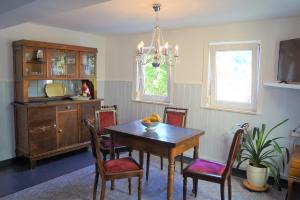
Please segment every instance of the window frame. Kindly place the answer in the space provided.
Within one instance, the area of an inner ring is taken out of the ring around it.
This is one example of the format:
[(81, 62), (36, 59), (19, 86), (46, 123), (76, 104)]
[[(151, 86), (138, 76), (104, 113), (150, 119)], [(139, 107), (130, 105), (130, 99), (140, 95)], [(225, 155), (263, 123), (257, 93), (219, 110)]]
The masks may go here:
[[(144, 77), (145, 65), (141, 65), (137, 60), (135, 63), (134, 77), (135, 76), (134, 84), (135, 88), (133, 95), (133, 100), (136, 101), (146, 102), (162, 104), (168, 104), (166, 105), (172, 104), (173, 96), (173, 87), (174, 81), (173, 83), (174, 69), (170, 65), (166, 64), (167, 72), (167, 96), (149, 95), (145, 94), (144, 91)], [(151, 47), (143, 47), (144, 51), (150, 51)]]
[[(207, 67), (208, 65), (207, 74), (207, 86), (204, 101), (205, 99), (205, 107), (209, 108), (234, 111), (238, 112), (242, 112), (257, 113), (259, 105), (258, 104), (258, 98), (260, 83), (260, 71), (261, 49), (261, 45), (260, 41), (243, 41), (241, 42), (233, 42), (211, 43), (208, 44), (208, 60)], [(217, 90), (216, 85), (217, 85), (216, 64), (216, 53), (219, 51), (238, 51), (241, 50), (250, 50), (252, 53), (252, 79), (251, 77), (252, 82), (251, 95), (251, 104), (239, 102), (222, 101), (218, 100), (216, 94)]]

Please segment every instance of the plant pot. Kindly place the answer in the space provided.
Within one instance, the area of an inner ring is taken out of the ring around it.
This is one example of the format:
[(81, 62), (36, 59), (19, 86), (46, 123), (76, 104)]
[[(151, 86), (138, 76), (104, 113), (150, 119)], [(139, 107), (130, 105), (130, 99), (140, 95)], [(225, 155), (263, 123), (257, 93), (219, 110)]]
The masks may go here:
[(264, 187), (266, 184), (269, 176), (268, 172), (268, 168), (262, 168), (251, 166), (250, 163), (247, 167), (247, 179), (249, 183), (257, 187)]

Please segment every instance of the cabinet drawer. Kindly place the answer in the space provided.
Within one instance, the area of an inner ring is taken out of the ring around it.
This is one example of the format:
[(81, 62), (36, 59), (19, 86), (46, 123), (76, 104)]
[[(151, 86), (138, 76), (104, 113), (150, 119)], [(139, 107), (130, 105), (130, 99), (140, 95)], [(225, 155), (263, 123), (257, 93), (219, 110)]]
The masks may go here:
[(289, 176), (296, 177), (300, 178), (300, 168), (290, 168), (289, 171)]
[(44, 127), (53, 126), (56, 124), (56, 107), (54, 106), (50, 106), (52, 107), (43, 107), (29, 108), (28, 111), (28, 129), (35, 129), (40, 127)]
[(57, 106), (57, 110), (60, 111), (76, 110), (78, 109), (78, 108), (77, 104), (68, 104), (66, 105)]

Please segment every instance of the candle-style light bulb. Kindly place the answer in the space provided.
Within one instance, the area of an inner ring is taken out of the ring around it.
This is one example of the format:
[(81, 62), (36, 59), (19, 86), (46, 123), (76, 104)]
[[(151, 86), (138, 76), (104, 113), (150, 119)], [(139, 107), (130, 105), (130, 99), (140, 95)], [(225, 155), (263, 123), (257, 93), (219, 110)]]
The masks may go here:
[(138, 44), (137, 49), (138, 54), (142, 54), (143, 52), (144, 42), (142, 41)]
[(165, 48), (168, 49), (168, 45), (169, 46), (167, 41), (165, 44)]
[(164, 48), (160, 46), (159, 49), (160, 54), (161, 53), (163, 49)]
[(177, 44), (176, 45), (174, 51), (174, 56), (177, 57), (179, 56), (178, 49), (179, 51), (179, 48)]
[(167, 56), (168, 55), (168, 51), (169, 45), (167, 41), (164, 46), (164, 50), (163, 54)]

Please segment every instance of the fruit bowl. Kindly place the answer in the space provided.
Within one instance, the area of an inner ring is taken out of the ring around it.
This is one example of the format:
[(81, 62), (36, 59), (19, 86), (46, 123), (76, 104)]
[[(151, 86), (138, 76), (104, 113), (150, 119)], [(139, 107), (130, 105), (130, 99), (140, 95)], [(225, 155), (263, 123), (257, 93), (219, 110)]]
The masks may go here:
[(159, 123), (160, 122), (148, 122), (140, 121), (142, 125), (146, 127), (146, 130), (154, 130), (155, 128)]

